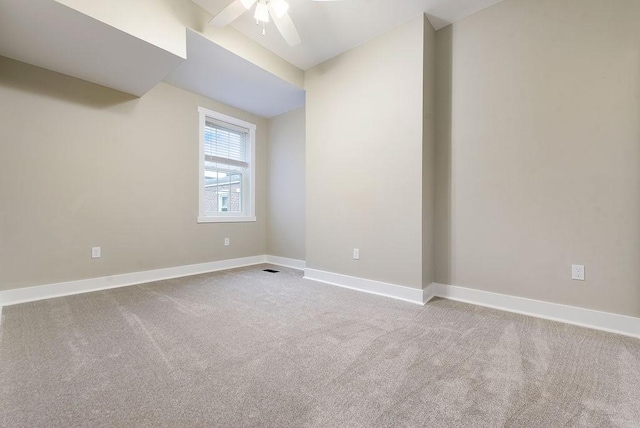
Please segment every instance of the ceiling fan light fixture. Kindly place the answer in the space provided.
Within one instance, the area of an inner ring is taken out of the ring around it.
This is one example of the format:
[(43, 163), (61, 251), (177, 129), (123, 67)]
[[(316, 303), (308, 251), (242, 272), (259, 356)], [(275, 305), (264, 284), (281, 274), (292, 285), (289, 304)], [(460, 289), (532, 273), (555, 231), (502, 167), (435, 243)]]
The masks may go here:
[(271, 0), (270, 5), (272, 6), (273, 10), (277, 17), (281, 17), (287, 12), (289, 8), (289, 4), (284, 0)]
[(269, 12), (266, 0), (260, 0), (257, 5), (255, 11), (254, 18), (258, 21), (266, 23), (269, 22)]
[(249, 9), (252, 7), (256, 0), (241, 0), (242, 5), (248, 10)]

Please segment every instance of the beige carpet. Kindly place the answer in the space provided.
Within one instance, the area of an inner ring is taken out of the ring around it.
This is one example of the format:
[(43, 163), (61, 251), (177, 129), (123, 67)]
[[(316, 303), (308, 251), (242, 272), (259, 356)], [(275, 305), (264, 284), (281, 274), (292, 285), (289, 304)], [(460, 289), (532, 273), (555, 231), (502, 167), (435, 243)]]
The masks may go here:
[(5, 307), (0, 333), (0, 427), (64, 426), (256, 426), (283, 427), (514, 426), (640, 426), (640, 341), (634, 339), (445, 300), (436, 300), (424, 307), (303, 280), (300, 272), (281, 268), (276, 274), (261, 272), (267, 265)]

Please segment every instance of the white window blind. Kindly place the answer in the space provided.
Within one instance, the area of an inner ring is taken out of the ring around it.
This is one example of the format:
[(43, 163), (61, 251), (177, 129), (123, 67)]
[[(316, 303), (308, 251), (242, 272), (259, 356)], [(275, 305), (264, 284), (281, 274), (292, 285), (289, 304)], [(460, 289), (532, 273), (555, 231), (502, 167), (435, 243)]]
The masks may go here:
[(255, 210), (255, 139), (256, 125), (203, 107), (198, 107), (199, 121), (199, 208), (198, 223), (221, 222), (241, 222), (256, 221)]
[(238, 126), (217, 120), (212, 118), (206, 117), (204, 135), (204, 151), (205, 161), (213, 163), (220, 167), (224, 165), (231, 169), (244, 169), (249, 167), (247, 156), (247, 150), (249, 134), (249, 130)]

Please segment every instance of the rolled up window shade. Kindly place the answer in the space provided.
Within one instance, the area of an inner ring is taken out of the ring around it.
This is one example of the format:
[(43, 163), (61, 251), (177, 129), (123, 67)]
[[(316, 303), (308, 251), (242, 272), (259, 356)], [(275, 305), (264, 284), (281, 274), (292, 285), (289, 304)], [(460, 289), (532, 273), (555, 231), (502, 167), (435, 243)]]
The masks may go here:
[(230, 167), (248, 168), (247, 149), (249, 134), (249, 130), (238, 126), (207, 117), (205, 122), (204, 139), (204, 153), (205, 161), (221, 165), (226, 165)]

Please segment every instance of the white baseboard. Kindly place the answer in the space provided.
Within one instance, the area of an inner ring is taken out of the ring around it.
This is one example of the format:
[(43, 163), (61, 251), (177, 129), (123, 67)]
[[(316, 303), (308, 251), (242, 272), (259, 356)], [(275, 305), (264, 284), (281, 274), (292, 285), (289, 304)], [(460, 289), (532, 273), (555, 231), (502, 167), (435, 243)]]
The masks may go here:
[(52, 298), (114, 288), (122, 287), (144, 283), (205, 273), (265, 263), (266, 255), (255, 256), (167, 268), (102, 277), (65, 282), (52, 284), (0, 291), (0, 307), (16, 304)]
[(312, 269), (306, 269), (304, 261), (268, 255), (255, 256), (117, 275), (0, 291), (0, 310), (4, 306), (58, 297), (127, 286), (259, 264), (268, 263), (296, 269), (304, 270), (304, 278), (341, 287), (383, 296), (418, 304), (424, 304), (435, 297), (439, 297), (521, 314), (575, 325), (633, 337), (640, 338), (640, 318), (621, 315), (524, 298), (456, 286), (434, 283), (421, 290), (399, 285)]
[(277, 256), (267, 255), (266, 258), (266, 262), (272, 264), (299, 270), (304, 270), (306, 266), (306, 262), (304, 260), (300, 260), (282, 257)]
[(431, 300), (436, 297), (437, 288), (437, 284), (433, 283), (423, 289), (423, 304), (426, 304)]
[(579, 326), (633, 337), (640, 338), (640, 318), (547, 302), (467, 288), (456, 286), (434, 283), (420, 290), (398, 285), (344, 275), (312, 269), (306, 269), (304, 278), (333, 285), (419, 304), (425, 304), (435, 297), (443, 298), (496, 309)]
[(404, 286), (340, 274), (313, 269), (306, 268), (304, 271), (304, 278), (315, 281), (350, 289), (392, 298), (422, 305), (424, 304), (424, 297), (422, 289), (416, 289)]
[(621, 315), (582, 308), (501, 294), (456, 286), (441, 284), (433, 284), (435, 296), (463, 302), (550, 320), (633, 337), (640, 338), (640, 318)]

